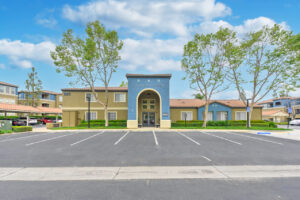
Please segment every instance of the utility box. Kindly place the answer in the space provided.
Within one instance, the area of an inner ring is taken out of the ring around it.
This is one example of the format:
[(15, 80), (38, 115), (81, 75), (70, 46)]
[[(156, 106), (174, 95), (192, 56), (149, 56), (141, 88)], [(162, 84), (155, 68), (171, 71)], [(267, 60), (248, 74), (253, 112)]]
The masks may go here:
[(12, 121), (8, 120), (0, 120), (0, 130), (12, 130)]

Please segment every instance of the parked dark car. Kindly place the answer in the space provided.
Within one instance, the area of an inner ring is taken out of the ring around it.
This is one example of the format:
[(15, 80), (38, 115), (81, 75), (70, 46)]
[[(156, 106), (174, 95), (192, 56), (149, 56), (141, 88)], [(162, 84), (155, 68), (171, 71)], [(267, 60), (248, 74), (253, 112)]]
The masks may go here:
[(17, 119), (13, 119), (12, 121), (12, 125), (15, 126), (26, 126), (26, 122), (22, 120)]
[[(37, 119), (31, 118), (29, 119), (29, 123), (30, 125), (34, 125), (38, 124), (38, 123)], [(21, 120), (19, 121), (24, 121), (26, 125), (27, 121), (27, 118), (23, 117), (19, 119)]]

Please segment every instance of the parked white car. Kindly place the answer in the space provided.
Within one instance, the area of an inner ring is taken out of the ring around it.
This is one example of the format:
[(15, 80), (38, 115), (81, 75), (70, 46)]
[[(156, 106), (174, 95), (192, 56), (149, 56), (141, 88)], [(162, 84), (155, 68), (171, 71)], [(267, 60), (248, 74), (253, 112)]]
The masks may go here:
[(291, 120), (289, 124), (292, 125), (300, 125), (300, 120), (292, 120), (292, 122)]

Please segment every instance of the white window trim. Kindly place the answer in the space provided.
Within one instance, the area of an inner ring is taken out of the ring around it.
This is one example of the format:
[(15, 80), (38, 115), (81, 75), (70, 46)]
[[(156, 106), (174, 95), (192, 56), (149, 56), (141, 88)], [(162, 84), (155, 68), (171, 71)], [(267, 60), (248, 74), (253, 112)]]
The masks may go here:
[[(97, 113), (99, 112), (95, 111), (90, 111), (90, 113), (96, 113), (96, 121), (98, 118)], [(87, 118), (86, 118), (88, 111), (86, 111), (85, 114), (85, 121), (87, 121)], [(92, 118), (91, 120), (93, 120)]]
[[(241, 120), (241, 119), (237, 119), (237, 113), (245, 113), (246, 119), (247, 121), (247, 112), (245, 111), (236, 111), (235, 114), (235, 120)], [(242, 119), (242, 120), (243, 120), (244, 119)]]
[[(86, 92), (85, 95), (85, 102), (88, 102), (86, 96), (86, 94), (90, 94), (93, 95), (92, 92)], [(90, 102), (98, 102), (97, 101), (95, 97), (94, 96), (95, 100), (93, 101), (92, 100), (92, 98)], [(97, 93), (96, 95), (98, 96)]]
[[(114, 102), (117, 103), (125, 103), (126, 101), (126, 93), (122, 92), (115, 92), (114, 95)], [(117, 94), (124, 94), (125, 96), (124, 101), (116, 101), (115, 96)]]
[[(107, 113), (115, 113), (116, 115), (116, 121), (118, 119), (117, 112), (118, 111), (110, 111)], [(109, 120), (109, 119), (108, 118), (108, 120)]]
[[(183, 112), (187, 113), (191, 113), (191, 120), (193, 120), (193, 112), (191, 111), (181, 111), (181, 120), (185, 120), (186, 119), (182, 119), (182, 114)], [(190, 121), (190, 120), (189, 119), (189, 121)]]

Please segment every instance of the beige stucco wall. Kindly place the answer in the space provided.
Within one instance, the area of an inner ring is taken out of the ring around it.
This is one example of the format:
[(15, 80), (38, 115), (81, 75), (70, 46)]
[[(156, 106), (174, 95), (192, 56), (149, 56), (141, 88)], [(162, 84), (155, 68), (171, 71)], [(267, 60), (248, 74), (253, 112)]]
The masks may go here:
[(15, 102), (15, 104), (18, 104), (18, 96), (16, 95), (12, 95), (4, 94), (0, 93), (0, 99), (8, 99), (16, 101)]
[[(251, 119), (252, 120), (262, 120), (262, 108), (254, 108), (252, 112)], [(236, 120), (235, 116), (237, 111), (245, 111), (246, 113), (246, 109), (244, 108), (232, 108), (231, 113), (231, 120)]]
[(184, 111), (191, 111), (193, 114), (193, 120), (197, 120), (198, 118), (197, 108), (170, 108), (170, 116), (171, 122), (175, 122), (181, 120), (182, 120), (181, 117), (181, 112)]
[[(49, 108), (56, 108), (56, 101), (48, 100), (40, 99), (38, 102), (38, 106), (42, 106), (43, 103), (49, 104)], [(19, 99), (18, 104), (23, 105), (24, 105), (28, 102), (27, 101), (22, 99), (23, 100)]]

